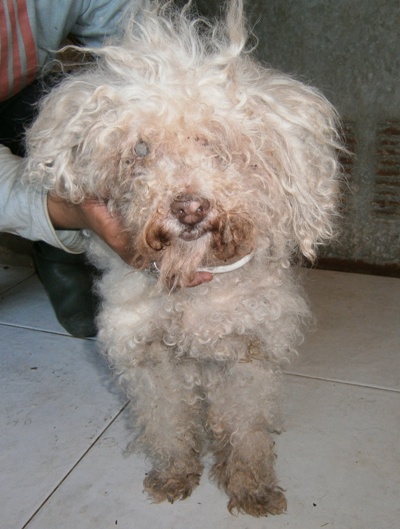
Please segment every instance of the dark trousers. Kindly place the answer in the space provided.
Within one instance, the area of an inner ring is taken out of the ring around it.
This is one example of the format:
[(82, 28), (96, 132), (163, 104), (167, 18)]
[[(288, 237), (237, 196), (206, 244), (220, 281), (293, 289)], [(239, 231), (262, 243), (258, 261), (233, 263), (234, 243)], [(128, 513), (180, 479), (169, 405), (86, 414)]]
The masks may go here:
[(30, 126), (37, 114), (38, 108), (38, 103), (41, 98), (57, 81), (56, 77), (48, 77), (36, 80), (12, 97), (0, 103), (0, 143), (6, 145), (15, 154), (23, 157), (25, 154), (25, 134), (26, 128)]

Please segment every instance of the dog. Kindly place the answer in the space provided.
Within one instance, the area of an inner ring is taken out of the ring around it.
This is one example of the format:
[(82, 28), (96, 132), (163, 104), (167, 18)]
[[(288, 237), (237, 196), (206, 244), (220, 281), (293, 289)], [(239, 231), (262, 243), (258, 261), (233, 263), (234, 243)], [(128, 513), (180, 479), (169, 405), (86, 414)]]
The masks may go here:
[[(310, 313), (294, 264), (302, 256), (313, 262), (319, 245), (328, 241), (334, 233), (340, 182), (338, 116), (329, 102), (314, 88), (258, 63), (249, 55), (242, 0), (231, 0), (223, 19), (214, 23), (191, 16), (190, 6), (179, 9), (157, 2), (144, 11), (139, 21), (130, 20), (122, 38), (95, 51), (97, 60), (83, 71), (69, 76), (43, 100), (38, 118), (27, 134), (29, 156), (27, 172), (32, 183), (74, 203), (90, 198), (105, 202), (111, 212), (119, 217), (130, 236), (134, 267), (129, 266), (92, 233), (86, 238), (89, 259), (103, 272), (98, 287), (103, 302), (98, 319), (98, 341), (131, 402), (136, 434), (135, 446), (149, 458), (153, 467), (144, 480), (144, 489), (155, 502), (180, 500), (188, 497), (199, 482), (206, 450), (214, 456), (211, 476), (227, 494), (229, 510), (260, 516), (282, 513), (288, 506), (275, 472), (274, 434), (279, 428), (279, 399), (282, 364), (292, 358)], [(200, 270), (213, 274), (213, 281), (187, 288)]]

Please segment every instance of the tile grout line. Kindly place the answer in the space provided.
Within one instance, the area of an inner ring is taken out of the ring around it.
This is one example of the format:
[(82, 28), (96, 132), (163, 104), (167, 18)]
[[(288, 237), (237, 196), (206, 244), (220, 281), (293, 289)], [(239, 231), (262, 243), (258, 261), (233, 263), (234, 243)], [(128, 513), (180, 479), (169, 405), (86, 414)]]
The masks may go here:
[[(340, 384), (358, 387), (368, 388), (376, 390), (385, 391), (395, 393), (400, 393), (400, 389), (389, 388), (380, 386), (355, 382), (351, 382), (339, 379), (327, 378), (286, 371), (283, 371), (283, 374), (295, 377), (311, 379)], [(0, 320), (0, 326), (22, 329), (30, 331), (46, 333), (51, 335), (75, 339), (91, 341), (95, 341), (97, 338), (77, 338), (66, 333), (41, 329), (34, 327), (8, 323), (2, 322)]]
[(50, 330), (42, 329), (35, 327), (24, 325), (4, 322), (0, 321), (0, 327), (2, 326), (7, 327), (43, 333), (63, 337), (81, 340), (95, 341), (95, 338), (89, 337), (76, 337), (69, 334), (65, 332), (59, 331)]
[(73, 337), (67, 334), (63, 334), (62, 332), (54, 331), (47, 330), (25, 325), (11, 323), (3, 322), (0, 321), (0, 326), (8, 327), (25, 330), (44, 333), (49, 334), (51, 334), (62, 337)]
[(365, 384), (356, 382), (351, 382), (338, 379), (332, 379), (309, 375), (305, 375), (303, 374), (284, 371), (284, 374), (288, 376), (303, 378), (317, 380), (327, 382), (340, 384), (345, 385), (370, 389), (395, 393), (400, 393), (400, 389), (395, 389), (379, 386), (369, 384)]
[(100, 439), (109, 429), (114, 423), (121, 415), (130, 403), (129, 399), (122, 407), (119, 411), (111, 420), (108, 424), (99, 434), (90, 445), (78, 459), (73, 465), (70, 469), (60, 481), (42, 502), (29, 518), (22, 526), (21, 529), (26, 529), (40, 511), (52, 497), (87, 455), (97, 443)]
[(35, 272), (32, 272), (31, 274), (22, 279), (18, 280), (10, 286), (6, 287), (5, 289), (0, 291), (0, 296), (7, 293), (11, 290), (17, 287), (29, 279), (36, 275)]
[[(346, 385), (358, 387), (368, 388), (376, 390), (391, 392), (396, 393), (400, 393), (400, 389), (389, 388), (385, 387), (368, 384), (353, 382), (337, 379), (320, 377), (316, 376), (286, 371), (282, 371), (285, 375), (303, 378), (318, 380), (332, 383), (336, 383)], [(66, 333), (41, 329), (34, 327), (8, 323), (2, 322), (0, 320), (0, 326), (22, 329), (30, 331), (46, 333), (51, 335), (75, 339), (91, 341), (95, 341), (97, 338), (77, 338)]]

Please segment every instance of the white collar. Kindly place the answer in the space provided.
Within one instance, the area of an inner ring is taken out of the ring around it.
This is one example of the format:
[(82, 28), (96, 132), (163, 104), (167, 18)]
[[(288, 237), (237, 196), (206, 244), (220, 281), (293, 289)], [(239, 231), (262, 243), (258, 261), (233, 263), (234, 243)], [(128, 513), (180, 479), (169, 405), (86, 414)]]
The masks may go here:
[[(254, 255), (254, 251), (253, 251), (234, 263), (213, 267), (198, 268), (196, 272), (208, 272), (214, 274), (229, 272), (236, 270), (242, 267), (250, 261)], [(152, 275), (158, 275), (160, 271), (156, 262), (154, 260), (150, 265), (150, 267), (144, 271)]]
[(242, 267), (250, 261), (254, 255), (254, 252), (251, 252), (239, 260), (233, 263), (227, 265), (223, 265), (214, 267), (198, 268), (197, 271), (200, 272), (208, 272), (214, 274), (229, 272), (236, 270)]

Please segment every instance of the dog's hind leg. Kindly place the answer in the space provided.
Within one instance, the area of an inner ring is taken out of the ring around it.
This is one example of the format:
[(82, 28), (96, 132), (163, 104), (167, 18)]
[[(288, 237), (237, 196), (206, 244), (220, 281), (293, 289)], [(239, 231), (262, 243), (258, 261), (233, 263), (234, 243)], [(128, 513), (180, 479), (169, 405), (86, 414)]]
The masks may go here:
[(172, 503), (176, 500), (186, 499), (199, 482), (203, 467), (201, 462), (203, 433), (201, 422), (203, 399), (197, 390), (199, 378), (192, 362), (182, 361), (172, 359), (168, 348), (162, 343), (153, 343), (149, 349), (147, 358), (141, 365), (136, 367), (129, 385), (135, 415), (139, 431), (136, 441), (138, 448), (142, 450), (152, 463), (153, 467), (144, 480), (144, 489), (156, 503), (166, 500)]
[(226, 492), (229, 498), (228, 509), (247, 513), (254, 516), (265, 516), (269, 514), (278, 514), (286, 510), (286, 498), (277, 483), (274, 467), (276, 457), (270, 431), (273, 427), (275, 394), (277, 389), (277, 373), (265, 366), (263, 361), (254, 361), (246, 363), (239, 363), (224, 370), (224, 374), (213, 378), (215, 383), (209, 387), (208, 397), (209, 401), (208, 428), (211, 434), (215, 463), (211, 472), (214, 479)]

